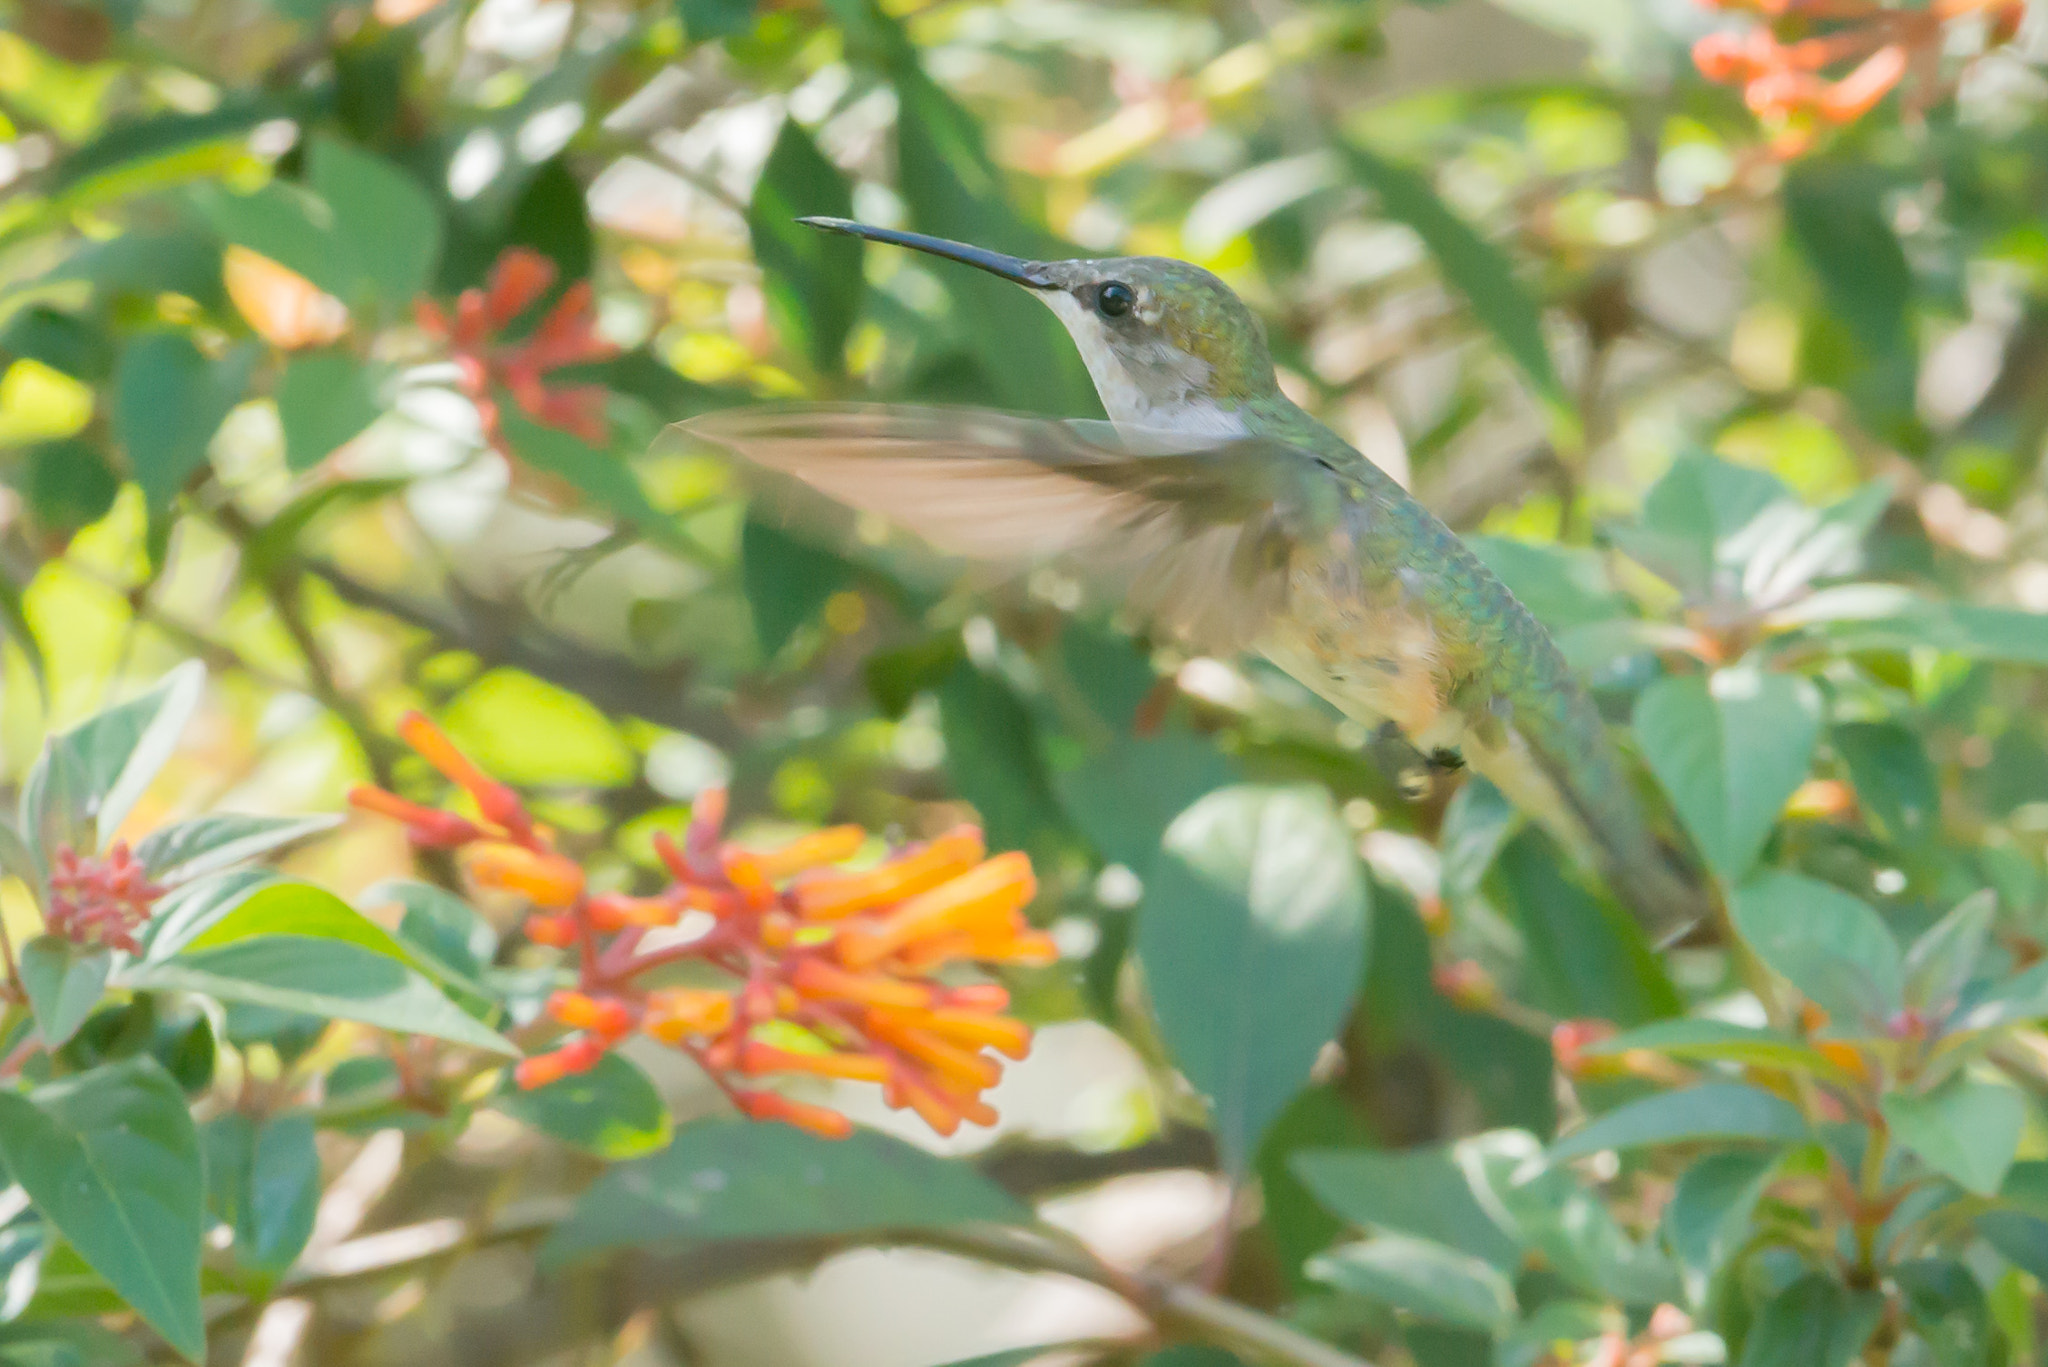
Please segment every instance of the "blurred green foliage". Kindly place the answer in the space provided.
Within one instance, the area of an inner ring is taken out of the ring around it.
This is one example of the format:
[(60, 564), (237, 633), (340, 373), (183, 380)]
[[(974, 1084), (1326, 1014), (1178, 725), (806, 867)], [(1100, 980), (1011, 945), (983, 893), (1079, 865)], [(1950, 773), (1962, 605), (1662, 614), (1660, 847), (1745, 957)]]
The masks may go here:
[[(763, 0), (0, 0), (0, 755), (20, 807), (0, 838), (10, 962), (0, 1008), (0, 1364), (66, 1367), (174, 1359), (246, 1364), (934, 1362), (1042, 1342), (1100, 1364), (2040, 1364), (2048, 1268), (2048, 489), (2048, 95), (2033, 29), (2004, 45), (1985, 4), (1921, 5), (1947, 49), (1868, 113), (1791, 142), (1687, 55), (1745, 8), (1654, 4)], [(1262, 664), (1185, 658), (1055, 573), (991, 584), (873, 527), (826, 545), (748, 507), (731, 470), (655, 439), (665, 424), (712, 407), (802, 397), (985, 404), (1084, 417), (1101, 410), (1057, 322), (1005, 283), (794, 227), (796, 214), (853, 215), (1037, 256), (1166, 253), (1218, 270), (1262, 315), (1288, 391), (1437, 509), (1548, 625), (1637, 760), (1643, 797), (1714, 873), (1728, 914), (1664, 953), (1494, 791), (1338, 718)], [(436, 779), (389, 736), (418, 707), (531, 801), (600, 887), (641, 889), (698, 795), (728, 783), (750, 839), (839, 820), (914, 839), (975, 815), (995, 847), (1029, 850), (1065, 961), (1006, 980), (1042, 1039), (993, 1141), (945, 1148), (844, 1088), (828, 1096), (874, 1126), (842, 1144), (736, 1120), (684, 1059), (647, 1049), (530, 1093), (504, 1080), (562, 970), (501, 897), (466, 898), (454, 867), (372, 820), (327, 821), (356, 781), (437, 798)], [(1132, 1303), (1140, 1329), (1046, 1315), (996, 1336), (909, 1259), (852, 1299), (772, 1280), (854, 1250), (906, 1245), (1103, 1286)], [(100, 858), (119, 838), (166, 888), (132, 952), (63, 932), (59, 847)], [(1172, 1216), (1130, 1216), (1113, 1178), (1195, 1176)], [(1091, 1210), (1142, 1235), (1113, 1255), (1073, 1234)], [(1875, 21), (1793, 10), (1788, 42)], [(735, 1336), (707, 1305), (763, 1286)]]

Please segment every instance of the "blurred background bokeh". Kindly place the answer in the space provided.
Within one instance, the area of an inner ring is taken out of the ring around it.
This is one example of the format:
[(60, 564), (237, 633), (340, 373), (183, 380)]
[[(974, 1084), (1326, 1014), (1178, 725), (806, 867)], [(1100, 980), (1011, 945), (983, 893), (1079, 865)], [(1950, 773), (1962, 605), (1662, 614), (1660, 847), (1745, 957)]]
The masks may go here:
[[(975, 403), (1084, 417), (1101, 410), (1053, 317), (1000, 281), (792, 227), (799, 212), (913, 227), (1032, 256), (1171, 254), (1218, 271), (1262, 316), (1288, 392), (1478, 544), (1555, 629), (1657, 617), (1738, 651), (1762, 629), (1722, 599), (1692, 600), (1605, 552), (1604, 533), (1686, 452), (1770, 472), (1812, 505), (1890, 479), (1872, 564), (1972, 603), (2048, 612), (2048, 80), (2048, 26), (2014, 6), (1922, 4), (1881, 89), (1807, 88), (1696, 45), (1787, 9), (1677, 0), (1210, 0), (1117, 4), (1078, 0), (0, 0), (0, 759), (18, 784), (44, 736), (190, 656), (212, 667), (206, 707), (138, 826), (191, 810), (335, 811), (356, 782), (418, 789), (427, 771), (390, 738), (405, 709), (426, 708), (491, 771), (520, 786), (598, 880), (632, 884), (700, 792), (729, 784), (740, 831), (768, 841), (832, 819), (917, 838), (978, 812), (993, 847), (1030, 850), (1066, 964), (1012, 981), (1041, 1038), (995, 1096), (1002, 1124), (950, 1142), (1114, 1259), (1199, 1273), (1229, 1189), (1136, 999), (1124, 948), (1158, 830), (1192, 798), (1232, 776), (1328, 786), (1380, 890), (1372, 975), (1345, 1057), (1281, 1122), (1294, 1142), (1414, 1144), (1496, 1127), (1557, 1128), (1550, 1023), (1641, 1014), (1642, 987), (1485, 940), (1434, 941), (1447, 898), (1434, 841), (1452, 786), (1267, 669), (1137, 645), (1081, 586), (1051, 573), (1004, 584), (875, 536), (830, 548), (754, 515), (718, 456), (656, 439), (667, 423), (722, 405), (801, 396)], [(217, 1331), (214, 1360), (263, 1367), (561, 1364), (920, 1367), (1020, 1344), (1133, 1334), (1141, 1321), (1106, 1291), (928, 1252), (855, 1250), (799, 1276), (736, 1249), (672, 1250), (545, 1277), (516, 1236), (443, 1248), (444, 1219), (574, 1190), (594, 1166), (490, 1108), (450, 1122), (377, 1116), (321, 1134), (330, 1188), (310, 1258), (390, 1228), (392, 1276), (329, 1262), (293, 1312)], [(2038, 917), (2048, 751), (2037, 685), (1974, 662), (2041, 651), (1964, 622), (1935, 654), (1876, 640), (1854, 667), (1921, 700), (1950, 813)], [(1229, 1274), (1237, 1294), (1270, 1307), (1299, 1293), (1298, 1263), (1337, 1227), (1282, 1179)], [(292, 870), (349, 894), (417, 866), (399, 828), (359, 818), (293, 856)], [(679, 1120), (718, 1104), (685, 1060), (637, 1050)], [(1640, 685), (1647, 656), (1587, 635), (1573, 652), (1612, 692)], [(935, 1141), (847, 1088), (856, 1119)], [(1371, 1335), (1386, 1363), (1455, 1359)]]

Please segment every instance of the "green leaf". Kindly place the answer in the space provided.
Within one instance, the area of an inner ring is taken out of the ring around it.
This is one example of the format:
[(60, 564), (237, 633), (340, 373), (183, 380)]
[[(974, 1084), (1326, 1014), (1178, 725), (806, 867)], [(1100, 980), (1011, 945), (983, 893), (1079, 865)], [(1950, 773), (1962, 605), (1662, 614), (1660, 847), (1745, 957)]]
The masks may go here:
[(2005, 1354), (1996, 1352), (1998, 1334), (1984, 1290), (1968, 1267), (1953, 1259), (1921, 1258), (1892, 1267), (1890, 1281), (1899, 1288), (1908, 1320), (1931, 1354), (1931, 1360), (1945, 1367), (1981, 1367), (1993, 1361), (2005, 1363)]
[(1877, 914), (1863, 901), (1829, 884), (1782, 870), (1770, 870), (1734, 891), (1729, 909), (1737, 930), (1765, 963), (1838, 1022), (1880, 1029), (1902, 1006), (1904, 970), (1898, 944)]
[(1337, 1033), (1358, 992), (1364, 969), (1369, 906), (1350, 831), (1321, 787), (1279, 789), (1242, 786), (1216, 791), (1196, 802), (1169, 827), (1139, 910), (1137, 941), (1149, 995), (1170, 1055), (1191, 1083), (1207, 1097), (1226, 1167), (1238, 1175), (1247, 1172), (1266, 1128), (1304, 1084), (1321, 1049)]
[(1880, 1101), (1883, 1115), (1895, 1141), (1968, 1190), (1983, 1196), (1997, 1193), (2013, 1163), (2027, 1113), (2021, 1094), (2008, 1086), (1955, 1076), (1926, 1094), (1888, 1091)]
[(275, 399), (284, 435), (286, 463), (294, 473), (309, 470), (369, 427), (381, 415), (373, 373), (344, 349), (298, 352), (290, 358), (278, 383)]
[(143, 966), (123, 976), (125, 986), (200, 992), (224, 1002), (243, 1002), (329, 1018), (353, 1020), (396, 1032), (428, 1035), (515, 1058), (521, 1054), (516, 1047), (460, 1009), (429, 980), (402, 960), (346, 940), (278, 933), (241, 939)]
[(1680, 1012), (1683, 1003), (1637, 920), (1611, 901), (1597, 898), (1568, 874), (1569, 862), (1552, 837), (1538, 827), (1523, 827), (1504, 844), (1484, 885), (1490, 901), (1513, 919), (1525, 940), (1525, 962), (1536, 1005), (1565, 1017), (1593, 1017), (1630, 1025)]
[(312, 1118), (302, 1111), (255, 1119), (240, 1112), (229, 1112), (210, 1120), (201, 1135), (206, 1156), (208, 1204), (218, 1219), (233, 1228), (237, 1263), (247, 1270), (275, 1279), (291, 1267), (310, 1238), (323, 1186)]
[(177, 883), (220, 870), (334, 828), (341, 819), (327, 814), (291, 817), (222, 813), (203, 816), (157, 828), (136, 845), (135, 856), (156, 883)]
[[(1940, 650), (1975, 660), (2048, 666), (2048, 615), (2012, 608), (1925, 599), (1893, 584), (1847, 584), (1823, 588), (1770, 618), (1772, 628), (1814, 627), (1825, 644), (1838, 652)], [(1796, 645), (1809, 644), (1794, 636)]]
[[(1009, 207), (1004, 179), (987, 152), (978, 121), (922, 70), (916, 48), (896, 22), (873, 5), (857, 3), (864, 38), (882, 50), (883, 62), (899, 101), (896, 129), (897, 186), (909, 209), (910, 226), (921, 231), (998, 250), (1039, 257), (1065, 255)], [(939, 268), (967, 351), (973, 356), (992, 398), (1015, 410), (1064, 416), (1093, 416), (1101, 410), (1094, 388), (1061, 323), (1041, 304), (1015, 285), (973, 268)]]
[(585, 697), (515, 669), (499, 668), (483, 674), (456, 696), (440, 719), (451, 738), (483, 768), (507, 782), (522, 785), (558, 784), (615, 787), (631, 782), (637, 771), (636, 759), (607, 715)]
[(469, 903), (440, 887), (422, 882), (395, 879), (381, 881), (359, 894), (358, 903), (371, 909), (395, 901), (403, 910), (396, 936), (407, 946), (447, 972), (472, 979), (492, 962), (498, 946), (498, 933)]
[(852, 217), (851, 192), (845, 176), (822, 154), (797, 120), (787, 117), (757, 182), (747, 215), (755, 259), (763, 272), (766, 295), (780, 335), (818, 372), (829, 375), (843, 374), (845, 342), (859, 312), (864, 286), (860, 240), (795, 223), (797, 216)]
[(594, 1069), (532, 1090), (521, 1090), (509, 1077), (489, 1103), (496, 1109), (554, 1137), (606, 1160), (620, 1161), (662, 1149), (671, 1139), (674, 1124), (659, 1093), (641, 1069), (615, 1052), (609, 1052)]
[(1792, 492), (1770, 472), (1733, 464), (1701, 451), (1682, 453), (1646, 495), (1638, 520), (1608, 526), (1607, 533), (1626, 553), (1685, 592), (1689, 600), (1738, 599), (1750, 528), (1771, 510), (1799, 506)]
[[(810, 621), (833, 595), (852, 584), (852, 569), (842, 558), (791, 536), (777, 528), (750, 516), (742, 525), (740, 540), (741, 580), (763, 656), (771, 660), (799, 627)], [(812, 232), (812, 236), (823, 238), (828, 234)]]
[(1936, 1019), (1944, 1019), (1956, 1009), (1967, 986), (1978, 973), (1997, 913), (1997, 893), (1987, 888), (1966, 897), (1919, 937), (1909, 949), (1904, 963), (1905, 1003)]
[(1838, 723), (1829, 734), (1834, 749), (1847, 764), (1860, 807), (1875, 818), (1880, 834), (1894, 843), (1909, 847), (1922, 844), (1938, 834), (1940, 818), (1940, 783), (1923, 744), (1910, 730), (1892, 723)]
[(1689, 1167), (1679, 1180), (1662, 1217), (1662, 1233), (1675, 1258), (1701, 1278), (1711, 1277), (1749, 1236), (1752, 1211), (1775, 1174), (1783, 1152), (1738, 1150), (1707, 1154)]
[(104, 710), (72, 730), (49, 740), (26, 781), (21, 794), (20, 825), (39, 861), (46, 861), (60, 843), (69, 843), (81, 851), (99, 850), (113, 835), (174, 750), (204, 691), (204, 666), (192, 660), (169, 671), (156, 686), (132, 700)]
[(96, 445), (82, 439), (67, 439), (37, 445), (28, 451), (26, 481), (22, 491), (37, 525), (51, 531), (74, 532), (99, 521), (112, 509), (121, 483)]
[(258, 352), (246, 344), (219, 361), (209, 360), (183, 333), (148, 333), (129, 343), (121, 357), (114, 382), (113, 429), (127, 455), (133, 477), (153, 510), (166, 509), (206, 461), (208, 446), (215, 432), (242, 396)]
[(145, 1056), (45, 1085), (27, 1096), (0, 1091), (0, 1160), (62, 1237), (186, 1358), (196, 1363), (205, 1360), (205, 1334), (200, 1302), (199, 1266), (203, 1226), (203, 1176), (199, 1142), (182, 1091), (154, 1060)]
[(433, 198), (408, 175), (388, 161), (327, 137), (313, 138), (309, 158), (310, 183), (331, 211), (334, 234), (345, 244), (366, 285), (391, 306), (409, 306), (413, 298), (429, 286), (440, 252), (442, 225)]
[(112, 959), (110, 950), (88, 950), (46, 933), (24, 944), (19, 955), (20, 978), (33, 1010), (39, 1035), (46, 1046), (54, 1051), (68, 1041), (102, 998)]
[(1685, 1089), (1654, 1094), (1600, 1115), (1551, 1146), (1550, 1158), (1557, 1163), (1605, 1150), (1619, 1150), (1676, 1142), (1752, 1140), (1770, 1142), (1806, 1139), (1807, 1123), (1794, 1105), (1770, 1092), (1740, 1083), (1709, 1082)]
[(1002, 678), (962, 658), (938, 690), (946, 769), (956, 791), (978, 810), (992, 848), (1042, 849), (1065, 830), (1064, 814), (1052, 791), (1036, 738), (1037, 728), (1030, 712)]
[(153, 915), (140, 932), (145, 961), (154, 962), (174, 955), (181, 947), (260, 890), (283, 880), (272, 870), (260, 867), (243, 867), (201, 877), (174, 888), (153, 907)]
[(1502, 1271), (1513, 1271), (1522, 1261), (1522, 1244), (1518, 1235), (1501, 1222), (1498, 1202), (1475, 1195), (1471, 1154), (1462, 1148), (1431, 1148), (1396, 1152), (1376, 1152), (1359, 1149), (1303, 1151), (1291, 1157), (1291, 1170), (1327, 1208), (1353, 1225), (1425, 1237), (1479, 1259)]
[(1813, 684), (1799, 677), (1725, 668), (1710, 678), (1687, 676), (1662, 678), (1643, 692), (1634, 711), (1634, 728), (1645, 757), (1709, 865), (1728, 884), (1738, 883), (1753, 865), (1787, 800), (1807, 775), (1820, 724), (1821, 700)]
[(563, 479), (591, 501), (594, 506), (656, 539), (666, 533), (667, 521), (651, 503), (628, 462), (610, 453), (590, 446), (572, 434), (531, 421), (522, 414), (508, 394), (497, 394), (500, 424), (515, 455), (536, 469)]
[(1898, 351), (1909, 344), (1907, 320), (1914, 293), (1912, 272), (1883, 202), (1892, 184), (1875, 165), (1832, 158), (1808, 158), (1796, 163), (1788, 173), (1782, 194), (1789, 237), (1818, 275), (1829, 307), (1873, 356)]
[(571, 1216), (550, 1237), (542, 1252), (543, 1263), (555, 1264), (617, 1247), (731, 1240), (796, 1238), (947, 1227), (971, 1223), (1023, 1224), (1030, 1213), (963, 1162), (948, 1161), (878, 1133), (863, 1130), (844, 1140), (825, 1140), (789, 1126), (720, 1119), (700, 1121), (678, 1131), (667, 1150), (613, 1167), (584, 1193)]
[(1707, 1018), (1685, 1018), (1654, 1022), (1581, 1048), (1588, 1056), (1615, 1056), (1644, 1049), (1687, 1061), (1721, 1062), (1802, 1072), (1845, 1085), (1855, 1085), (1858, 1079), (1821, 1052), (1805, 1043), (1765, 1030)]
[(1978, 1233), (2012, 1264), (2037, 1279), (2048, 1278), (2048, 1220), (2019, 1210), (1995, 1209), (1977, 1215), (1974, 1225)]
[(1175, 817), (1202, 796), (1234, 780), (1236, 767), (1209, 739), (1181, 731), (1147, 737), (1119, 734), (1105, 747), (1070, 767), (1054, 769), (1053, 783), (1066, 811), (1106, 860), (1125, 865), (1144, 879), (1160, 854), (1162, 836)]
[(1490, 1333), (1500, 1333), (1513, 1323), (1517, 1313), (1512, 1288), (1504, 1275), (1489, 1264), (1429, 1240), (1383, 1234), (1372, 1239), (1345, 1245), (1309, 1260), (1308, 1276), (1345, 1292), (1377, 1300), (1424, 1319)]
[(1339, 142), (1353, 174), (1377, 196), (1383, 214), (1412, 228), (1423, 240), (1449, 284), (1460, 293), (1544, 400), (1559, 414), (1570, 414), (1573, 407), (1556, 374), (1543, 337), (1540, 308), (1517, 279), (1512, 261), (1445, 205), (1422, 172), (1384, 159), (1352, 142)]
[(692, 43), (752, 33), (755, 21), (753, 0), (676, 0), (676, 10)]
[(274, 180), (247, 194), (235, 194), (213, 185), (200, 187), (192, 196), (195, 208), (223, 240), (249, 249), (302, 276), (324, 292), (348, 302), (356, 293), (360, 267), (349, 244), (336, 230), (333, 207), (303, 187)]
[(1882, 1295), (1868, 1291), (1852, 1293), (1824, 1273), (1810, 1272), (1777, 1293), (1761, 1310), (1745, 1341), (1738, 1367), (1850, 1367), (1880, 1320), (1885, 1305)]

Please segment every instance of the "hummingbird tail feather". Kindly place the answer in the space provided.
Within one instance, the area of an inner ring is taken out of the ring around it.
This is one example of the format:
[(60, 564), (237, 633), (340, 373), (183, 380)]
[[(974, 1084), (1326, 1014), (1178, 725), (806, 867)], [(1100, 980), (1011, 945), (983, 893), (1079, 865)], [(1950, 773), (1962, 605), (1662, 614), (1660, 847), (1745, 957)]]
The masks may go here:
[(1541, 738), (1510, 729), (1500, 745), (1484, 745), (1468, 737), (1463, 750), (1471, 767), (1494, 783), (1517, 808), (1535, 818), (1575, 856), (1601, 874), (1619, 900), (1633, 912), (1657, 946), (1671, 942), (1711, 911), (1711, 897), (1700, 878), (1687, 873), (1678, 858), (1659, 841), (1646, 824), (1636, 796), (1595, 717), (1576, 719), (1590, 724), (1569, 748), (1540, 745)]

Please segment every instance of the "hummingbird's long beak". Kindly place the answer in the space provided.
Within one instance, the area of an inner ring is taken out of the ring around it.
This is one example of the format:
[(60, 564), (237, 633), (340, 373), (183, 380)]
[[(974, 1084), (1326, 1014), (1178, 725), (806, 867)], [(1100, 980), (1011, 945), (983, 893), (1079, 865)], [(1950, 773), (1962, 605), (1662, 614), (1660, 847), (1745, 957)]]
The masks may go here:
[(906, 247), (974, 266), (1008, 280), (1033, 289), (1050, 289), (1058, 287), (1046, 274), (1041, 264), (974, 246), (923, 234), (872, 226), (845, 219), (813, 216), (797, 218), (797, 222), (810, 227), (888, 244)]

